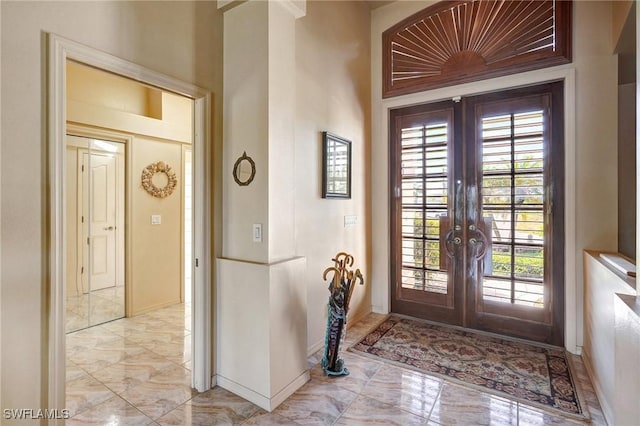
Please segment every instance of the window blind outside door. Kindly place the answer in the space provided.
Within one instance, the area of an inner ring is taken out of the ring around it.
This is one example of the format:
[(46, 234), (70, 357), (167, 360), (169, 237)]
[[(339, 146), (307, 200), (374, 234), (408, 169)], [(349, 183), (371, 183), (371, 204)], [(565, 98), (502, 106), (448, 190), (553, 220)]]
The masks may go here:
[(420, 126), (401, 129), (401, 185), (402, 225), (402, 287), (436, 293), (448, 294), (447, 275), (442, 259), (440, 240), (441, 226), (445, 224), (448, 211), (448, 149), (449, 131), (447, 121)]

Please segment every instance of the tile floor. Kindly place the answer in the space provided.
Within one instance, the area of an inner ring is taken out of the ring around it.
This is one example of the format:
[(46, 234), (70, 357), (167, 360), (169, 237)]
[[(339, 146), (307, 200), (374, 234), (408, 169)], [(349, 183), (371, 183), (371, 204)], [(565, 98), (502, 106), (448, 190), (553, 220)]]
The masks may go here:
[[(322, 355), (321, 350), (309, 358), (311, 380), (270, 414), (253, 404), (219, 387), (200, 394), (190, 388), (190, 306), (177, 305), (130, 319), (122, 319), (67, 335), (67, 406), (72, 416), (67, 425), (97, 424), (102, 425), (237, 425), (432, 425), (576, 425), (581, 423), (490, 394), (468, 389), (433, 377), (373, 360), (346, 351), (341, 354), (352, 374), (339, 378), (329, 378), (324, 375), (318, 363)], [(574, 357), (577, 372), (594, 425), (606, 425), (596, 397), (580, 358)], [(344, 348), (348, 347), (382, 319), (381, 315), (372, 314), (348, 330)]]

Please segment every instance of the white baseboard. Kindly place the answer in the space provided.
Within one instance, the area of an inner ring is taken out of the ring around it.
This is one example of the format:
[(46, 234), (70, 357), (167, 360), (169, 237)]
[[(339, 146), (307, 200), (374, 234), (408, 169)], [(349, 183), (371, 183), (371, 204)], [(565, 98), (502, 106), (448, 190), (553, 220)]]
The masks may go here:
[(608, 424), (612, 425), (616, 424), (612, 421), (614, 420), (613, 411), (607, 400), (605, 398), (601, 385), (597, 379), (594, 373), (593, 367), (588, 354), (585, 353), (582, 357), (583, 362), (588, 375), (591, 380), (595, 392), (601, 407), (604, 416)]
[(389, 313), (389, 310), (387, 309), (383, 309), (383, 307), (378, 305), (372, 305), (371, 308), (371, 312), (379, 314), (385, 314), (385, 315)]
[(308, 347), (307, 352), (307, 357), (308, 357), (314, 354), (324, 346), (324, 339), (323, 339)]
[(310, 380), (310, 375), (309, 371), (305, 371), (286, 386), (279, 392), (270, 398), (254, 391), (240, 384), (219, 375), (217, 377), (217, 382), (219, 386), (253, 403), (261, 408), (270, 412), (283, 402), (303, 385)]

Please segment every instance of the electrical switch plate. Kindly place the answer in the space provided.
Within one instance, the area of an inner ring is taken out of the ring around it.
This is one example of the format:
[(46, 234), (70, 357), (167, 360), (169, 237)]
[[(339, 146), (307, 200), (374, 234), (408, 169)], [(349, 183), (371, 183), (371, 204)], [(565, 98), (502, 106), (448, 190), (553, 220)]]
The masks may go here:
[(157, 225), (161, 224), (161, 215), (151, 215), (151, 224), (153, 225)]
[(356, 225), (358, 223), (358, 219), (357, 215), (345, 215), (344, 218), (344, 227)]
[(253, 224), (253, 242), (262, 242), (262, 225), (260, 224)]

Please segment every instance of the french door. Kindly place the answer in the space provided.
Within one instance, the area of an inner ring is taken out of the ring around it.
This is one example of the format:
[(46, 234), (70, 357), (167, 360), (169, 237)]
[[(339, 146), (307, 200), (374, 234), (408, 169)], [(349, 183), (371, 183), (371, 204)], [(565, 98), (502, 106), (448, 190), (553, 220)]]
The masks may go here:
[(563, 163), (563, 83), (559, 82), (465, 98), (457, 102), (447, 101), (392, 110), (390, 115), (391, 307), (394, 312), (446, 323), (504, 334), (561, 346), (564, 339)]

